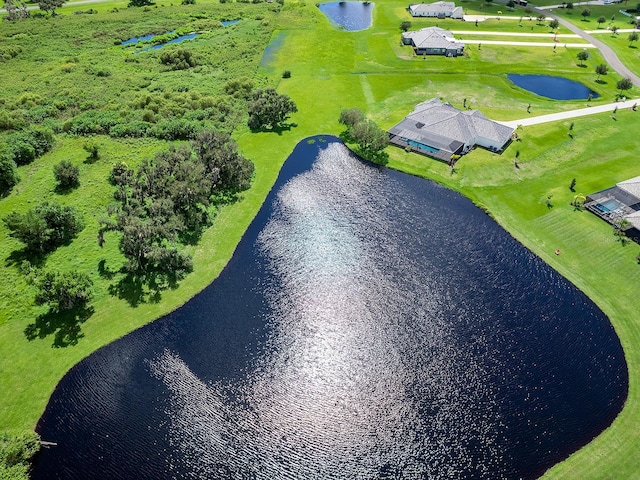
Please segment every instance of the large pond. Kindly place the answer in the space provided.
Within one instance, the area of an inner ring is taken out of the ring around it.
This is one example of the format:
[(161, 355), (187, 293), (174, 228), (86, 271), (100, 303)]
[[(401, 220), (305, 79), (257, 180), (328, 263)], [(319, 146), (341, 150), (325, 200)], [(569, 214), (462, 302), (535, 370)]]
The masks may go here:
[(338, 28), (350, 31), (355, 31), (364, 30), (370, 27), (372, 22), (372, 17), (373, 3), (367, 2), (329, 2), (319, 4), (319, 8), (328, 18), (332, 24)]
[(629, 378), (620, 343), (606, 317), (590, 300), (520, 244), (467, 199), (434, 183), (370, 165), (354, 158), (337, 139), (316, 137), (315, 142), (299, 144), (286, 162), (274, 188), (220, 277), (182, 308), (96, 352), (73, 369), (58, 385), (37, 428), (43, 439), (59, 444), (43, 451), (32, 475), (36, 479), (79, 478), (193, 479), (210, 478), (300, 479), (459, 478), (533, 478), (589, 441), (611, 423), (625, 401)]
[(541, 96), (557, 100), (572, 100), (594, 98), (598, 98), (599, 94), (583, 84), (566, 78), (544, 75), (532, 75), (508, 74), (508, 79), (519, 87)]

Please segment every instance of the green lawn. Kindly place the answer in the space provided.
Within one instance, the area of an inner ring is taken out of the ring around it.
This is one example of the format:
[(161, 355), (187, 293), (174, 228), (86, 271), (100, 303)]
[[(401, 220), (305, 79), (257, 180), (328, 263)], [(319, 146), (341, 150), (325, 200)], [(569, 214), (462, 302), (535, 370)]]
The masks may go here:
[[(19, 68), (0, 69), (0, 79), (5, 86), (0, 105), (9, 105), (26, 92), (44, 97), (52, 90), (87, 96), (104, 108), (115, 108), (131, 115), (131, 103), (143, 95), (188, 94), (197, 89), (199, 96), (223, 97), (222, 86), (239, 68), (258, 85), (273, 85), (296, 100), (299, 112), (292, 117), (295, 126), (280, 133), (251, 133), (241, 120), (233, 132), (243, 154), (256, 163), (255, 183), (240, 202), (224, 208), (198, 245), (189, 248), (194, 255), (195, 271), (174, 290), (164, 291), (160, 300), (133, 305), (109, 294), (110, 280), (99, 262), (115, 270), (121, 261), (115, 236), (100, 250), (95, 241), (97, 223), (112, 193), (105, 179), (113, 161), (124, 160), (133, 165), (166, 146), (166, 142), (155, 140), (118, 140), (98, 135), (103, 159), (94, 164), (84, 164), (83, 138), (59, 133), (55, 150), (20, 171), (22, 181), (8, 198), (0, 200), (0, 216), (47, 198), (78, 206), (87, 215), (87, 229), (68, 247), (62, 247), (46, 259), (47, 266), (77, 268), (90, 274), (96, 283), (96, 312), (82, 327), (83, 336), (75, 347), (51, 349), (52, 337), (27, 341), (22, 332), (40, 311), (31, 305), (32, 293), (13, 259), (18, 246), (0, 225), (0, 251), (6, 267), (0, 283), (0, 390), (10, 394), (0, 396), (0, 429), (33, 428), (57, 382), (72, 365), (101, 346), (179, 306), (212, 281), (223, 268), (272, 185), (285, 158), (298, 141), (312, 134), (339, 134), (338, 115), (343, 108), (360, 107), (385, 129), (402, 119), (418, 102), (437, 96), (461, 107), (464, 100), (493, 119), (508, 120), (525, 117), (528, 104), (535, 115), (586, 106), (586, 101), (558, 102), (531, 95), (507, 81), (507, 73), (552, 73), (583, 82), (603, 96), (593, 104), (612, 101), (616, 93), (614, 80), (597, 85), (593, 69), (603, 60), (595, 51), (584, 69), (577, 66), (575, 50), (544, 51), (539, 48), (499, 46), (468, 47), (469, 56), (449, 59), (443, 57), (415, 58), (408, 47), (400, 46), (400, 21), (408, 19), (406, 4), (397, 0), (376, 2), (373, 29), (352, 33), (335, 30), (312, 3), (287, 2), (279, 14), (266, 5), (199, 3), (195, 6), (162, 6), (146, 11), (127, 9), (112, 13), (113, 4), (99, 4), (99, 13), (30, 21), (23, 26), (0, 23), (0, 43), (19, 42), (29, 49), (15, 59)], [(630, 373), (629, 401), (615, 424), (585, 448), (549, 472), (550, 478), (630, 478), (637, 474), (635, 460), (640, 452), (635, 419), (640, 418), (640, 334), (635, 315), (640, 306), (634, 291), (640, 275), (635, 259), (640, 247), (616, 243), (610, 227), (591, 214), (572, 209), (569, 183), (576, 177), (578, 192), (591, 193), (638, 174), (635, 157), (640, 148), (640, 138), (626, 133), (635, 129), (638, 112), (618, 112), (616, 123), (607, 114), (575, 119), (573, 141), (568, 136), (569, 121), (521, 129), (521, 139), (500, 156), (479, 149), (460, 160), (455, 175), (443, 164), (390, 147), (391, 167), (436, 180), (463, 193), (485, 208), (519, 240), (587, 293), (609, 316), (623, 343)], [(214, 33), (193, 42), (192, 48), (211, 61), (195, 72), (167, 72), (158, 67), (156, 58), (125, 54), (113, 40), (200, 22), (211, 27), (211, 21), (233, 14), (236, 7), (247, 19), (246, 26)], [(62, 197), (52, 189), (51, 167), (65, 157), (81, 167), (81, 188)], [(517, 19), (483, 21), (481, 29), (520, 32)], [(103, 65), (116, 65), (105, 83), (88, 73)], [(442, 27), (460, 30), (476, 28), (470, 23), (437, 21)], [(274, 45), (269, 61), (258, 66), (265, 45), (270, 37)], [(260, 35), (249, 50), (244, 45), (256, 28)], [(519, 170), (512, 165), (516, 150), (520, 150)], [(548, 209), (543, 202), (552, 193), (554, 208)], [(61, 72), (61, 65), (74, 63), (71, 73)], [(436, 21), (420, 20), (413, 28), (431, 25)], [(235, 53), (219, 59), (226, 45)], [(465, 8), (479, 8), (480, 2), (464, 2)], [(549, 27), (533, 25), (535, 32), (546, 33)], [(291, 70), (291, 79), (281, 79), (283, 70)]]

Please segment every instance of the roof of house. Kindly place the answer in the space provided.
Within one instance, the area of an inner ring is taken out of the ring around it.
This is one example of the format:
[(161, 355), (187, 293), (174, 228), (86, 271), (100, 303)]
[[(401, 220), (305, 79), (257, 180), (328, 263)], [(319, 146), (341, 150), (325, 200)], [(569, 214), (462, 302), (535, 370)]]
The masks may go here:
[(451, 32), (435, 26), (424, 28), (418, 31), (412, 31), (403, 33), (403, 38), (412, 40), (413, 45), (417, 48), (457, 48), (464, 47), (464, 43), (456, 40)]
[(467, 145), (475, 144), (477, 139), (481, 137), (501, 146), (508, 142), (514, 129), (488, 119), (480, 112), (476, 110), (461, 111), (447, 103), (442, 103), (438, 97), (416, 105), (414, 110), (402, 121), (391, 129), (390, 133), (417, 141), (429, 139), (427, 144), (439, 148), (439, 145), (433, 145), (434, 140), (442, 145), (453, 146), (462, 144)]
[(409, 7), (412, 12), (432, 12), (439, 13), (439, 12), (451, 14), (456, 8), (455, 2), (438, 1), (438, 2), (427, 4), (414, 4)]
[(616, 185), (620, 188), (634, 196), (640, 199), (640, 176), (619, 183)]

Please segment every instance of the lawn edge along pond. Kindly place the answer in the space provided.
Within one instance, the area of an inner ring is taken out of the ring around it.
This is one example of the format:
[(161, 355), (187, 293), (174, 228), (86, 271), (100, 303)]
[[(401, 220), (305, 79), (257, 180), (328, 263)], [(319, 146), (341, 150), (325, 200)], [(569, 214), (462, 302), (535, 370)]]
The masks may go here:
[[(568, 149), (567, 122), (558, 122), (549, 126), (526, 127), (522, 135), (525, 146), (528, 138), (545, 143), (545, 149), (533, 146), (520, 157), (521, 171), (515, 172), (508, 156), (491, 158), (482, 151), (475, 152), (457, 164), (458, 173), (451, 175), (447, 166), (390, 148), (390, 167), (437, 181), (463, 194), (488, 211), (512, 235), (586, 293), (610, 318), (623, 345), (629, 369), (630, 390), (626, 405), (611, 427), (588, 445), (546, 473), (549, 478), (629, 478), (637, 474), (640, 442), (636, 419), (640, 417), (640, 330), (636, 322), (640, 304), (633, 286), (638, 280), (638, 267), (635, 263), (636, 246), (621, 248), (613, 239), (610, 227), (586, 212), (574, 212), (570, 205), (573, 195), (567, 188), (572, 177), (578, 177), (578, 191), (596, 191), (637, 175), (637, 165), (623, 152), (640, 150), (640, 140), (618, 137), (611, 130), (612, 120), (605, 114), (576, 121), (576, 136)], [(245, 192), (243, 201), (222, 210), (212, 228), (205, 233), (195, 259), (195, 271), (175, 291), (167, 292), (160, 304), (142, 304), (130, 318), (131, 311), (119, 306), (108, 311), (98, 311), (83, 328), (86, 336), (78, 346), (58, 354), (54, 362), (38, 360), (23, 353), (24, 347), (19, 342), (5, 343), (6, 365), (27, 365), (33, 376), (26, 379), (6, 376), (7, 391), (29, 391), (28, 401), (21, 405), (3, 403), (0, 414), (6, 428), (25, 428), (34, 425), (58, 379), (82, 357), (180, 306), (217, 277), (269, 191), (286, 156), (300, 139), (322, 132), (335, 135), (343, 130), (336, 121), (340, 108), (360, 107), (386, 128), (388, 111), (400, 119), (411, 109), (415, 95), (410, 82), (398, 85), (413, 95), (401, 101), (387, 99), (378, 82), (369, 84), (365, 76), (341, 76), (345, 104), (319, 109), (314, 107), (309, 91), (325, 92), (324, 78), (308, 85), (304, 70), (291, 68), (293, 76), (278, 86), (279, 90), (292, 95), (302, 113), (293, 116), (299, 126), (279, 135), (271, 133), (252, 134), (241, 128), (234, 134), (244, 154), (256, 164), (256, 178), (251, 190)], [(508, 107), (491, 106), (507, 120), (524, 116), (527, 103), (531, 101), (534, 114), (572, 108), (579, 103), (555, 104), (515, 93)], [(405, 13), (406, 2), (377, 2), (376, 8), (388, 15), (377, 15), (371, 32), (398, 35), (398, 15), (389, 11)], [(276, 84), (284, 68), (294, 67), (295, 58), (283, 55), (271, 73), (259, 73)], [(12, 319), (1, 326), (0, 337), (23, 339), (19, 319)], [(462, 105), (463, 94), (436, 82), (426, 86), (439, 95), (458, 93), (448, 99)], [(328, 25), (321, 33), (334, 42), (329, 46), (350, 45), (343, 33)], [(368, 95), (386, 102), (370, 103), (350, 82), (352, 78), (369, 88)], [(612, 97), (614, 81), (599, 89), (604, 97)], [(632, 119), (626, 112), (619, 112), (617, 126), (623, 126)], [(115, 4), (107, 2), (94, 6), (103, 14)], [(554, 208), (547, 211), (543, 200), (552, 193)], [(481, 184), (487, 177), (481, 169), (498, 175), (487, 184)], [(68, 5), (57, 12), (64, 16), (78, 6)], [(452, 82), (461, 77), (461, 72), (448, 75)], [(169, 9), (169, 1), (159, 0), (158, 5)], [(318, 9), (308, 5), (306, 13), (317, 20), (310, 11)], [(620, 160), (610, 155), (617, 150), (624, 159)], [(563, 255), (555, 256), (552, 251), (560, 247)], [(315, 28), (329, 23), (323, 18)], [(527, 168), (536, 173), (527, 177)]]

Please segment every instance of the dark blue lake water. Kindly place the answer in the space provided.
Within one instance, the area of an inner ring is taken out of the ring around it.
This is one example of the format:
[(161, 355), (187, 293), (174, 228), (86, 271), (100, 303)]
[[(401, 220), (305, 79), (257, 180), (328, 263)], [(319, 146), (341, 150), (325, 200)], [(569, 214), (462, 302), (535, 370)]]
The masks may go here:
[(325, 14), (333, 25), (344, 30), (352, 31), (365, 30), (371, 26), (372, 20), (373, 3), (355, 2), (327, 2), (318, 5), (319, 9)]
[(541, 96), (558, 100), (567, 100), (586, 99), (591, 95), (592, 98), (598, 98), (599, 94), (581, 83), (561, 77), (557, 77), (544, 75), (530, 75), (508, 74), (508, 79), (519, 87)]
[(200, 479), (204, 478), (311, 479), (535, 478), (593, 438), (614, 420), (627, 395), (628, 377), (621, 346), (607, 318), (588, 298), (527, 250), (467, 199), (431, 182), (367, 164), (353, 157), (334, 137), (298, 145), (286, 163), (271, 193), (220, 278), (180, 309), (96, 352), (76, 366), (58, 385), (37, 428), (43, 439), (59, 443), (42, 453), (33, 473), (33, 479)]

